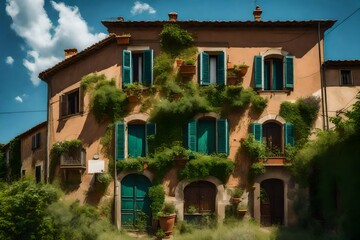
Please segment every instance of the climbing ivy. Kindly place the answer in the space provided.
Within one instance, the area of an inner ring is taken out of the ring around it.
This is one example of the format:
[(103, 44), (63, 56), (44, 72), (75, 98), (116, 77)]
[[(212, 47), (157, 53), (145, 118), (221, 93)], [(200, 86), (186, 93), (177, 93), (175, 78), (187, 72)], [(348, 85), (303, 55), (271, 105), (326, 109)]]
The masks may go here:
[(14, 181), (12, 180), (17, 180), (20, 178), (22, 162), (21, 164), (21, 143), (19, 139), (17, 138), (13, 139), (9, 142), (9, 180)]

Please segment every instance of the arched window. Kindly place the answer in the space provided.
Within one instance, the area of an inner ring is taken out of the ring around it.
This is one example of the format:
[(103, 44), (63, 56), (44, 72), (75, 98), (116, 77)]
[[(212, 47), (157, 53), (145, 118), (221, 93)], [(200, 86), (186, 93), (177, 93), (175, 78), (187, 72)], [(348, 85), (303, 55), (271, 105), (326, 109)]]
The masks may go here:
[(262, 125), (263, 139), (266, 145), (267, 149), (271, 151), (272, 152), (282, 152), (283, 145), (282, 132), (282, 126), (278, 122), (268, 121)]
[(294, 56), (284, 55), (281, 53), (275, 53), (270, 55), (262, 56), (255, 56), (254, 61), (254, 88), (262, 90), (275, 90), (294, 89)]
[(215, 212), (215, 201), (217, 190), (216, 186), (214, 184), (207, 181), (197, 181), (191, 183), (185, 187), (184, 192), (184, 212), (187, 213), (190, 208), (196, 209), (196, 213), (210, 213)]

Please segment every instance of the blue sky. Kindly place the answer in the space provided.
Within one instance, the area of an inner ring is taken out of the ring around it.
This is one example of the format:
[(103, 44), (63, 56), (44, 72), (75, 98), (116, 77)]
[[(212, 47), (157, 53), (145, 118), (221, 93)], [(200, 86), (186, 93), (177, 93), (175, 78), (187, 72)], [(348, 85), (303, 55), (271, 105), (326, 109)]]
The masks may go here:
[[(179, 20), (253, 20), (252, 11), (257, 3), (263, 9), (262, 20), (315, 20), (324, 19), (339, 20), (335, 27), (344, 19), (360, 7), (360, 0), (279, 0), (228, 0), (224, 1), (206, 0), (146, 0), (142, 1), (128, 0), (105, 0), (101, 1), (93, 0), (6, 0), (0, 7), (0, 83), (0, 143), (6, 143), (14, 137), (41, 122), (46, 120), (46, 107), (47, 85), (37, 78), (37, 74), (63, 59), (63, 49), (76, 47), (80, 50), (103, 38), (107, 32), (105, 27), (101, 24), (100, 20), (110, 20), (122, 15), (127, 20), (168, 20), (167, 12), (176, 11), (179, 15)], [(325, 60), (331, 60), (360, 59), (360, 10), (325, 37)]]

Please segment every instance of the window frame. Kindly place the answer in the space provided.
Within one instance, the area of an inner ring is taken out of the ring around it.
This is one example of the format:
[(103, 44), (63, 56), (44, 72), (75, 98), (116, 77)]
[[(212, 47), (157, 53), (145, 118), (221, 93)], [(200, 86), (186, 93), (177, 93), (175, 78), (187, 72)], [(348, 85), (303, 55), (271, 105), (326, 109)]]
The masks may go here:
[(41, 132), (39, 132), (35, 134), (32, 137), (32, 150), (35, 150), (41, 147)]
[[(204, 48), (199, 52), (198, 59), (198, 81), (199, 85), (203, 86), (207, 86), (212, 84), (219, 85), (227, 85), (227, 70), (226, 72), (227, 60), (226, 49), (222, 48)], [(211, 61), (214, 57), (215, 55), (216, 57), (216, 69), (215, 73), (216, 77), (215, 79), (215, 83), (211, 82)], [(204, 81), (204, 66), (203, 66), (205, 59), (204, 61), (204, 56), (207, 57), (209, 62), (207, 74), (208, 74), (208, 81), (206, 76)], [(223, 63), (222, 68), (219, 64), (219, 59), (223, 58)], [(219, 73), (219, 70), (223, 71), (223, 74)], [(220, 75), (222, 78), (224, 79), (220, 79)], [(219, 83), (220, 81), (224, 83)]]
[[(79, 115), (83, 113), (83, 102), (84, 98), (83, 93), (83, 89), (80, 87), (74, 89), (60, 95), (59, 104), (59, 119), (62, 119), (77, 115)], [(74, 94), (72, 93), (78, 92), (77, 95), (77, 103), (78, 104), (74, 103), (76, 108), (76, 104), (77, 106), (77, 111), (74, 112), (76, 113), (69, 113), (69, 95)]]
[[(338, 85), (343, 86), (352, 86), (354, 85), (353, 81), (352, 70), (350, 69), (339, 69), (339, 76), (340, 84)], [(349, 84), (344, 84), (343, 81), (343, 74), (341, 74), (345, 71), (348, 71), (349, 72), (350, 82)]]

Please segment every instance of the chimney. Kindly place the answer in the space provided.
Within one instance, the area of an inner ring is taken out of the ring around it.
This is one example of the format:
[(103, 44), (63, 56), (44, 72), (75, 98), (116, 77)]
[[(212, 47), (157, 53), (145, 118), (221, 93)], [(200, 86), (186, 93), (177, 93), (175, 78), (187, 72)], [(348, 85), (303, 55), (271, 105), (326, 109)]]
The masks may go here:
[(177, 16), (179, 15), (175, 12), (171, 12), (167, 15), (169, 16), (169, 21), (172, 22), (176, 22), (177, 20)]
[(73, 48), (69, 49), (65, 49), (64, 51), (65, 55), (65, 59), (66, 59), (76, 54), (77, 54), (77, 50), (76, 48)]
[(254, 17), (254, 21), (260, 22), (261, 21), (261, 17), (262, 11), (260, 7), (258, 6), (256, 6), (255, 10), (253, 12)]
[(118, 18), (117, 16), (117, 21), (123, 22), (124, 20), (125, 19), (121, 16), (119, 16)]

